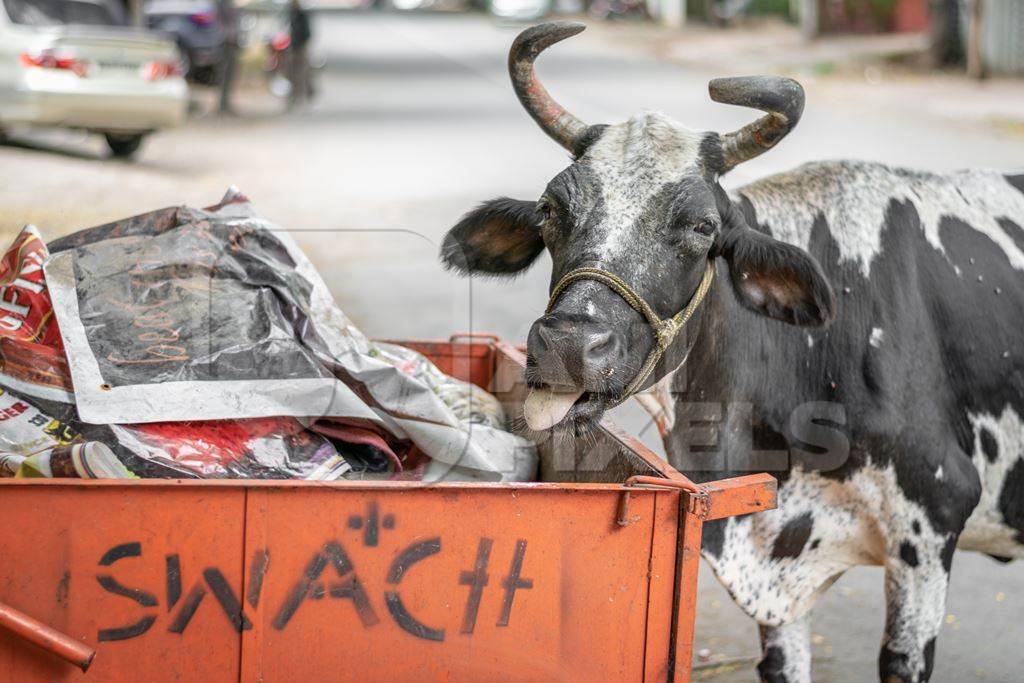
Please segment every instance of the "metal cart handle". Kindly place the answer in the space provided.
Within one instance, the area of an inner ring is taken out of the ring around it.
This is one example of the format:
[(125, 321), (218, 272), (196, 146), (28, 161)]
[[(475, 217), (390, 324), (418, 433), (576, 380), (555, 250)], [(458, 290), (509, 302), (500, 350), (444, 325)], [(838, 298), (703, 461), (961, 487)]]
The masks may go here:
[(0, 625), (16, 635), (78, 667), (84, 672), (88, 669), (96, 653), (93, 648), (5, 604), (0, 601)]
[(621, 495), (616, 523), (620, 526), (626, 526), (635, 520), (630, 519), (629, 513), (630, 493), (629, 488), (641, 487), (675, 489), (683, 491), (689, 495), (689, 501), (688, 511), (692, 514), (697, 514), (702, 520), (707, 517), (709, 506), (709, 494), (699, 486), (681, 474), (679, 479), (668, 479), (660, 477), (641, 475), (635, 475), (628, 478), (623, 485), (626, 490)]

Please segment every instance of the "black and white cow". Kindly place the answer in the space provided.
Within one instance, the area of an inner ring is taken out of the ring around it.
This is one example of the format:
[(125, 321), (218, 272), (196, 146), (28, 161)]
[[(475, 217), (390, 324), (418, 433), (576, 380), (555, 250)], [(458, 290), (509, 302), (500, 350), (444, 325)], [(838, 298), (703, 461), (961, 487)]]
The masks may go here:
[[(574, 161), (551, 181), (539, 201), (493, 200), (470, 212), (449, 232), (441, 252), (446, 265), (464, 273), (513, 274), (526, 269), (545, 248), (552, 254), (552, 286), (568, 272), (587, 265), (617, 275), (663, 319), (686, 307), (711, 260), (720, 273), (683, 334), (673, 341), (644, 387), (673, 401), (665, 447), (677, 468), (718, 478), (736, 471), (776, 470), (780, 481), (778, 510), (709, 524), (704, 531), (704, 555), (735, 601), (760, 624), (764, 654), (758, 670), (765, 681), (810, 681), (809, 619), (816, 600), (848, 567), (884, 565), (888, 613), (878, 669), (883, 680), (920, 681), (929, 679), (956, 546), (1005, 558), (1024, 557), (1024, 175), (979, 170), (939, 175), (861, 162), (816, 162), (726, 194), (719, 176), (777, 143), (796, 123), (804, 106), (802, 88), (788, 79), (758, 77), (713, 81), (714, 100), (764, 109), (764, 118), (729, 135), (693, 131), (658, 113), (642, 113), (619, 125), (587, 125), (555, 103), (536, 79), (532, 62), (545, 47), (583, 30), (580, 24), (557, 23), (530, 28), (517, 38), (509, 58), (514, 87), (527, 110), (547, 133), (572, 153)], [(582, 432), (618, 400), (656, 344), (651, 324), (605, 283), (586, 278), (569, 285), (530, 330), (526, 419), (532, 426)], [(718, 426), (713, 442), (707, 441), (708, 423)]]

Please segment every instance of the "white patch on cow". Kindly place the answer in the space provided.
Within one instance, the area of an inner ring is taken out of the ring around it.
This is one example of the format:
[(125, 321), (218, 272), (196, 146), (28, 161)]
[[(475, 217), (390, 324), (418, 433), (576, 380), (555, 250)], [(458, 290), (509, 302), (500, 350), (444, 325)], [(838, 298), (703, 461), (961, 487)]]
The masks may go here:
[[(972, 460), (979, 473), (982, 484), (981, 499), (969, 519), (958, 543), (958, 548), (983, 552), (1001, 556), (1024, 558), (1024, 546), (1016, 540), (1018, 531), (1006, 525), (999, 509), (999, 500), (1009, 471), (1024, 455), (1024, 420), (1008, 405), (1000, 415), (978, 414), (968, 416), (975, 432), (975, 442)], [(987, 429), (994, 438), (999, 451), (995, 462), (990, 462), (983, 451), (981, 437), (982, 429)]]
[[(720, 557), (706, 555), (706, 559), (723, 585), (747, 614), (762, 624), (779, 625), (790, 623), (808, 613), (820, 595), (840, 573), (854, 566), (898, 562), (900, 544), (905, 540), (912, 542), (918, 555), (920, 571), (945, 574), (941, 564), (941, 552), (948, 537), (933, 530), (924, 508), (904, 495), (891, 465), (884, 468), (868, 465), (856, 471), (845, 481), (837, 481), (798, 467), (793, 469), (788, 480), (778, 488), (778, 509), (742, 518), (729, 518), (726, 522), (724, 543)], [(772, 558), (773, 545), (786, 523), (806, 513), (813, 516), (812, 532), (799, 558)], [(920, 616), (925, 622), (938, 624), (943, 615), (942, 600), (919, 608), (929, 610)]]
[(814, 344), (814, 340), (812, 336), (809, 334), (806, 335), (807, 339), (807, 342), (808, 348), (813, 348)]
[(880, 347), (884, 337), (884, 332), (881, 328), (873, 327), (871, 331), (869, 339), (869, 343), (871, 346), (876, 348)]
[(631, 233), (630, 229), (641, 215), (649, 200), (667, 184), (681, 180), (684, 175), (698, 167), (701, 142), (704, 134), (685, 127), (660, 112), (644, 112), (621, 124), (610, 126), (580, 159), (594, 171), (600, 184), (607, 218), (602, 226), (604, 241), (598, 248), (598, 258), (605, 260), (637, 246), (625, 243)]
[(969, 170), (945, 174), (938, 174), (895, 168), (872, 162), (831, 161), (810, 163), (789, 172), (768, 177), (738, 189), (739, 194), (748, 198), (754, 207), (759, 221), (767, 225), (775, 238), (807, 249), (815, 220), (820, 216), (824, 218), (844, 260), (858, 262), (865, 277), (870, 275), (871, 262), (881, 249), (881, 236), (886, 212), (891, 200), (910, 201), (917, 210), (926, 239), (939, 251), (945, 253), (939, 234), (940, 219), (947, 216), (959, 219), (990, 238), (1002, 249), (1014, 268), (1024, 271), (1024, 254), (997, 222), (997, 218), (1005, 217), (1024, 225), (1024, 194), (1010, 184), (1003, 173), (992, 170)]
[(935, 476), (934, 474), (936, 480), (942, 480), (944, 476), (944, 471), (942, 465), (939, 465), (935, 472)]

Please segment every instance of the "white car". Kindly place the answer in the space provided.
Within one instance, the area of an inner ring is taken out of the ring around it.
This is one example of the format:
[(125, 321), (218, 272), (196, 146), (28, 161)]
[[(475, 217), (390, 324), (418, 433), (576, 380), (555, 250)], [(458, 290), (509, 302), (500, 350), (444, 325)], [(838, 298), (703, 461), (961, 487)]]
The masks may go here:
[(22, 124), (76, 128), (104, 134), (114, 156), (130, 156), (137, 150), (146, 134), (181, 123), (188, 107), (188, 91), (179, 66), (176, 45), (158, 35), (139, 28), (129, 27), (120, 0), (0, 0), (0, 130)]
[(498, 19), (517, 22), (527, 22), (539, 20), (551, 12), (554, 4), (553, 0), (489, 0), (488, 7), (491, 14)]

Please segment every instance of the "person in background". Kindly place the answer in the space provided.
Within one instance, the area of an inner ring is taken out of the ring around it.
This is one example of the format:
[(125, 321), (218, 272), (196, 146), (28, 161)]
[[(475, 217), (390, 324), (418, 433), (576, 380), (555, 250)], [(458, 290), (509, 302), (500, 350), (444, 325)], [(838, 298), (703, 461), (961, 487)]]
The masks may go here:
[(290, 43), (289, 48), (289, 80), (291, 85), (289, 97), (289, 109), (294, 107), (311, 96), (311, 86), (309, 78), (309, 63), (307, 46), (312, 37), (311, 26), (308, 13), (302, 6), (300, 0), (291, 0), (289, 10)]

